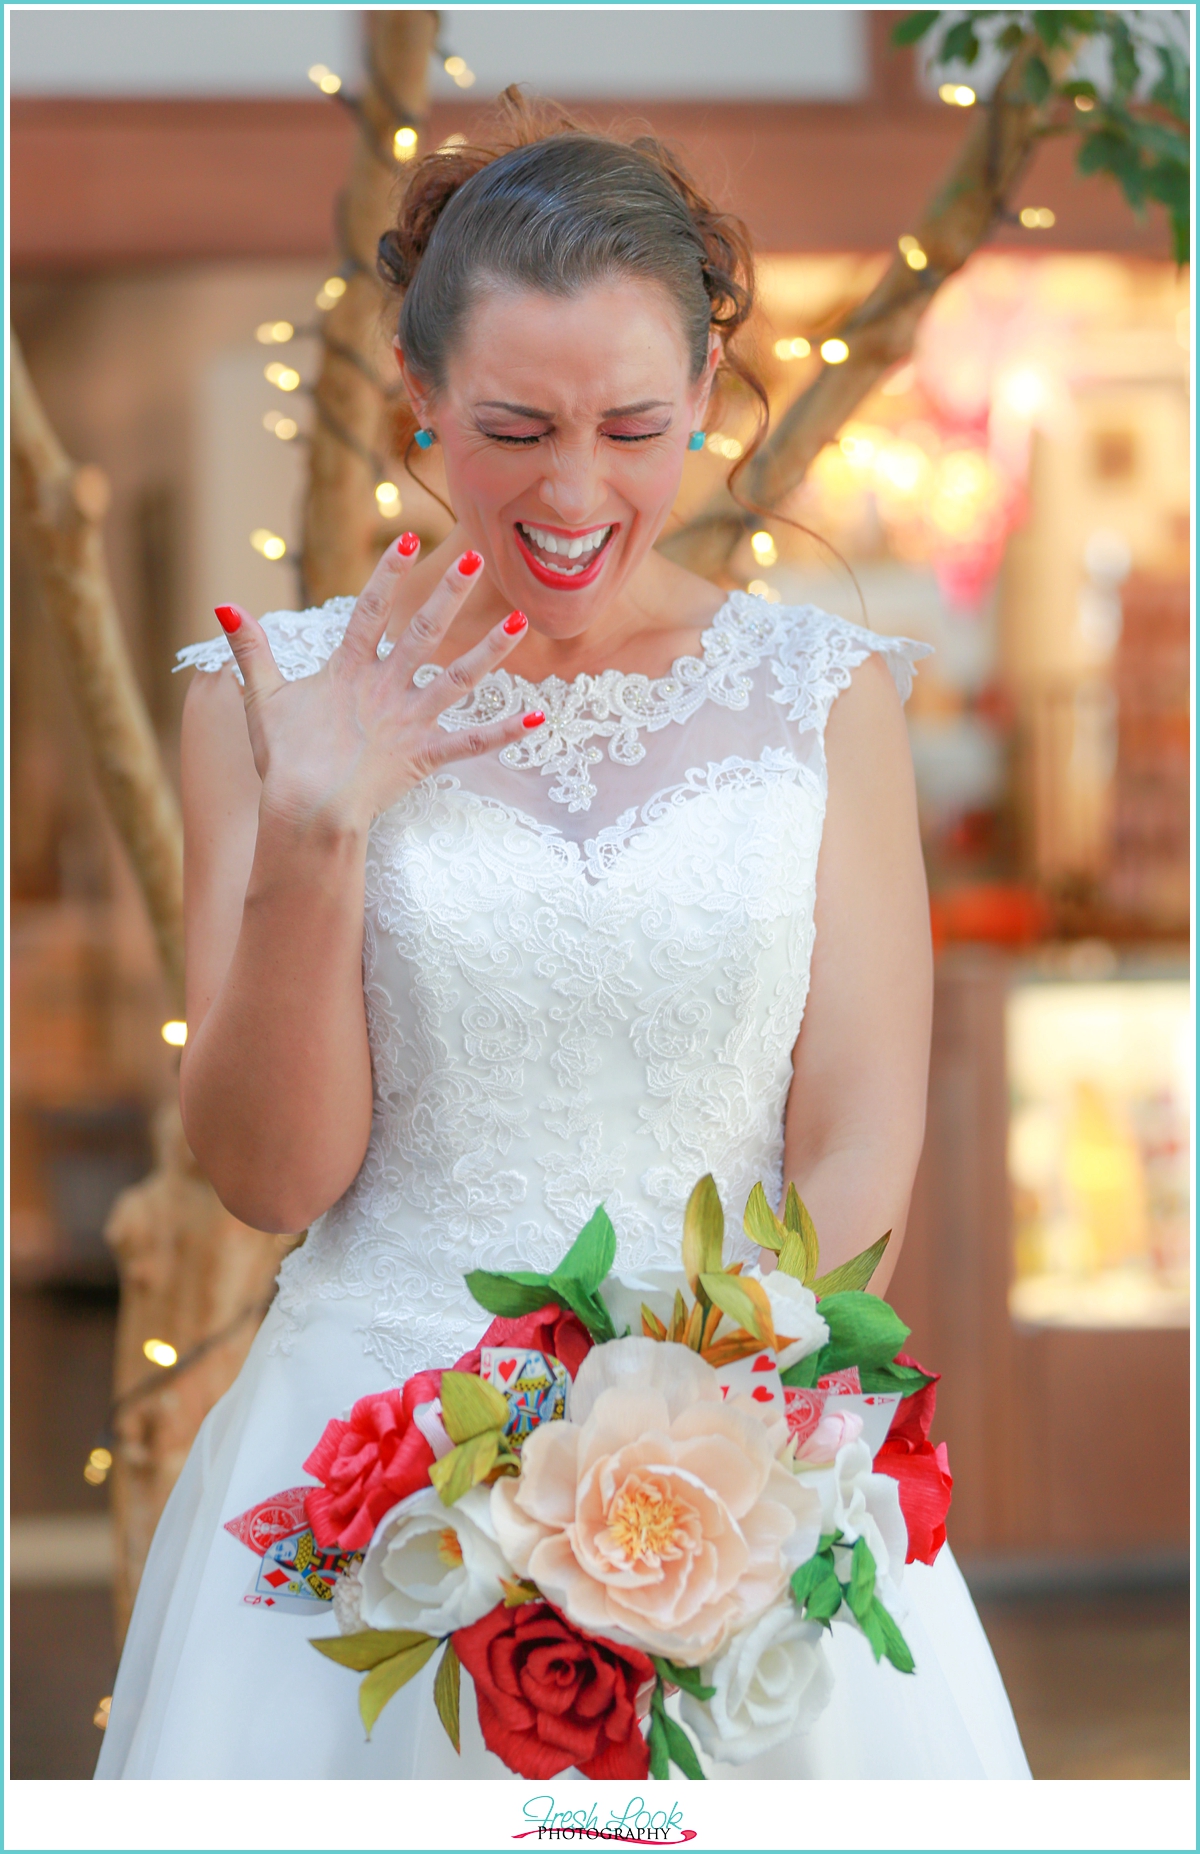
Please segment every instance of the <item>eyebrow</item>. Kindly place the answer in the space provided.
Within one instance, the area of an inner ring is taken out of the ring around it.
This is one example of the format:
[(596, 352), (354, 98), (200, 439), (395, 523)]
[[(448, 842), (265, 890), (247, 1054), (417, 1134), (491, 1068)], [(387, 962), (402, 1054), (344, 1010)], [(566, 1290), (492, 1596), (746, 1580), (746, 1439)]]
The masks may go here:
[[(549, 422), (553, 417), (552, 413), (539, 409), (510, 402), (487, 401), (478, 403), (477, 410), (493, 409)], [(657, 409), (671, 409), (671, 402), (650, 400), (620, 407), (606, 409), (600, 416), (604, 418), (635, 415)]]

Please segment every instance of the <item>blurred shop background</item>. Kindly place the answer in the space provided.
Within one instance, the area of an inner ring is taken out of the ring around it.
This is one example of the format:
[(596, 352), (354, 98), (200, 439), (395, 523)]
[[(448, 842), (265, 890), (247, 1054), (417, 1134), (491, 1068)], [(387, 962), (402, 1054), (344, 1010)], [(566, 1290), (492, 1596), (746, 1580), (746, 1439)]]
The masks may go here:
[[(1190, 1281), (1190, 276), (1173, 264), (1161, 213), (1135, 218), (1109, 179), (1079, 179), (1065, 141), (1048, 141), (1027, 172), (1012, 222), (935, 295), (910, 361), (884, 378), (782, 511), (835, 544), (855, 576), (785, 522), (764, 522), (736, 562), (737, 582), (787, 603), (808, 601), (935, 644), (908, 709), (932, 896), (938, 975), (928, 1139), (894, 1301), (913, 1328), (912, 1351), (945, 1373), (938, 1416), (957, 1482), (949, 1535), (981, 1605), (1037, 1777), (1185, 1778), (1189, 1773)], [(72, 457), (100, 465), (113, 487), (104, 540), (142, 691), (172, 771), (183, 691), (172, 653), (213, 630), (212, 605), (232, 597), (260, 611), (294, 605), (314, 324), (340, 293), (333, 217), (356, 131), (319, 76), (354, 85), (362, 56), (357, 12), (29, 8), (11, 15), (12, 319), (49, 417)], [(13, 529), (11, 655), (12, 1775), (89, 1777), (114, 1671), (107, 1488), (89, 1464), (109, 1403), (117, 1288), (102, 1230), (115, 1195), (149, 1168), (153, 1112), (174, 1087), (175, 1055), (159, 1034), (169, 1006), (139, 894), (103, 808), (19, 523)], [(916, 54), (891, 49), (894, 15), (858, 10), (572, 10), (443, 12), (426, 145), (465, 135), (503, 85), (522, 80), (600, 124), (648, 122), (747, 220), (762, 254), (759, 359), (779, 411), (803, 384), (831, 327), (871, 287), (953, 158), (967, 126), (969, 87), (944, 100)], [(747, 406), (729, 400), (686, 480), (685, 518), (715, 486), (751, 429)], [(382, 533), (410, 525), (433, 539), (445, 516), (404, 476), (378, 496)]]

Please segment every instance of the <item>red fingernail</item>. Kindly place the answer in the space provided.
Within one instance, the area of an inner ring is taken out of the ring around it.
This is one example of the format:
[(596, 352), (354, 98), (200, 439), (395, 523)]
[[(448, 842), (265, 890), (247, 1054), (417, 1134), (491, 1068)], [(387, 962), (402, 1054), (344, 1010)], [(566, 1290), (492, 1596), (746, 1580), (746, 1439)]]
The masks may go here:
[(418, 549), (420, 545), (419, 537), (415, 533), (407, 532), (397, 540), (397, 550), (403, 557), (411, 557)]
[(473, 550), (468, 550), (460, 558), (458, 565), (460, 573), (467, 577), (472, 576), (479, 570), (483, 563), (482, 556)]
[(545, 721), (545, 715), (543, 711), (538, 710), (526, 714), (523, 718), (523, 725), (527, 730), (542, 726)]
[(239, 629), (242, 621), (241, 616), (236, 607), (226, 605), (215, 608), (215, 614), (226, 633), (234, 633)]
[(527, 626), (528, 621), (525, 614), (519, 610), (514, 610), (503, 623), (502, 629), (510, 636), (515, 636)]

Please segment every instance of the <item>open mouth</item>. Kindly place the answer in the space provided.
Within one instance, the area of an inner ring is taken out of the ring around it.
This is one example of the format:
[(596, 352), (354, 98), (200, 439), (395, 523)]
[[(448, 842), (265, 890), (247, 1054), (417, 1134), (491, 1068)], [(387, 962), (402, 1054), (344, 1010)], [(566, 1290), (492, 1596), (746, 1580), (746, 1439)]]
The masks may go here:
[(616, 529), (616, 523), (577, 533), (568, 533), (518, 521), (514, 526), (518, 545), (531, 569), (542, 584), (559, 587), (577, 587), (590, 583), (598, 574)]

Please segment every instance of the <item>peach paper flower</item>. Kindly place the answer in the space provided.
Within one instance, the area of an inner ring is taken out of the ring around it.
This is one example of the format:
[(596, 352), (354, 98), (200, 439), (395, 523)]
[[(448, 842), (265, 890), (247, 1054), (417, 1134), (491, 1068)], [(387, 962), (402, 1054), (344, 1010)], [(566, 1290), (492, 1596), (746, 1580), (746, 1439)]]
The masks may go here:
[(499, 1480), (492, 1491), (492, 1517), (498, 1542), (508, 1561), (585, 1631), (693, 1666), (710, 1659), (733, 1633), (778, 1601), (790, 1573), (818, 1547), (821, 1499), (773, 1458), (773, 1436), (757, 1416), (723, 1400), (715, 1371), (686, 1347), (632, 1336), (597, 1347), (583, 1361), (571, 1392), (570, 1420), (541, 1425), (524, 1444), (520, 1479)]

